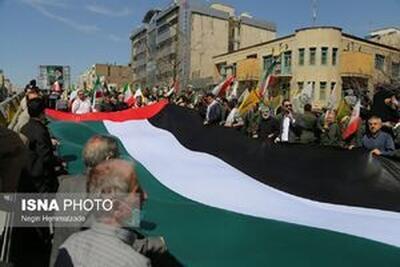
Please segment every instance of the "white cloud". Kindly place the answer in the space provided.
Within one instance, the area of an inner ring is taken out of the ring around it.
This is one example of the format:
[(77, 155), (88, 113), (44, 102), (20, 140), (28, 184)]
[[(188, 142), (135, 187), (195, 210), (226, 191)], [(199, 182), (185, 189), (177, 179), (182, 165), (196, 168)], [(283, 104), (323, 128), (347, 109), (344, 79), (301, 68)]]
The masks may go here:
[(132, 12), (129, 8), (125, 7), (121, 9), (117, 10), (116, 9), (112, 9), (109, 7), (104, 6), (95, 4), (91, 4), (86, 6), (86, 9), (94, 13), (107, 16), (114, 17), (122, 17), (127, 16), (132, 14)]
[(66, 8), (68, 8), (67, 7), (66, 3), (62, 0), (22, 0), (23, 2), (31, 5), (37, 7), (37, 6), (48, 7)]
[(95, 25), (91, 25), (81, 24), (69, 18), (61, 16), (62, 15), (51, 13), (53, 12), (48, 11), (47, 7), (60, 7), (64, 8), (66, 7), (65, 3), (60, 0), (24, 0), (22, 1), (30, 5), (38, 11), (43, 15), (49, 18), (60, 22), (74, 29), (84, 33), (89, 34), (95, 33), (100, 31), (100, 29)]
[[(108, 34), (103, 32), (98, 26), (94, 25), (83, 24), (78, 22), (73, 19), (60, 15), (60, 11), (56, 13), (49, 10), (57, 10), (69, 8), (68, 7), (65, 0), (21, 0), (23, 3), (28, 4), (44, 16), (50, 19), (57, 21), (66, 25), (80, 32), (87, 34), (100, 34), (109, 40), (115, 42), (119, 42), (124, 39), (112, 33)], [(94, 5), (92, 5), (90, 11), (95, 13), (104, 15), (109, 16), (125, 16), (130, 14), (131, 12), (129, 9), (125, 8), (118, 11), (108, 9), (105, 7)], [(86, 8), (89, 9), (89, 6)]]

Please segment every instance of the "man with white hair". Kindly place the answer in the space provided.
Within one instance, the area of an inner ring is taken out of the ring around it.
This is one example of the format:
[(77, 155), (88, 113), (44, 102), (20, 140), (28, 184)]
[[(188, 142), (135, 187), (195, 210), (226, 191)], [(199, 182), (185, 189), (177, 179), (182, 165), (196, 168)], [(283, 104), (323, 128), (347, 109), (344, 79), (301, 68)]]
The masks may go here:
[(372, 155), (379, 156), (389, 156), (393, 154), (395, 149), (394, 141), (390, 135), (382, 131), (382, 121), (380, 117), (376, 116), (372, 116), (368, 121), (369, 132), (362, 138), (362, 145), (365, 149), (369, 150)]
[[(90, 138), (85, 145), (82, 152), (83, 163), (84, 163), (86, 169), (83, 174), (75, 175), (67, 175), (59, 177), (59, 182), (60, 184), (57, 193), (57, 198), (60, 202), (64, 196), (69, 193), (82, 194), (87, 193), (87, 176), (92, 168), (96, 166), (103, 161), (118, 158), (120, 154), (117, 141), (114, 137), (106, 135), (95, 135)], [(57, 255), (59, 246), (71, 235), (81, 230), (82, 225), (78, 224), (74, 227), (60, 227), (56, 221), (50, 261), (50, 266), (54, 265)]]
[(134, 250), (131, 245), (135, 235), (124, 227), (131, 227), (140, 220), (139, 216), (141, 204), (147, 197), (146, 193), (142, 190), (137, 179), (132, 163), (118, 159), (113, 159), (101, 163), (91, 169), (88, 181), (88, 192), (100, 198), (113, 200), (112, 210), (108, 212), (102, 212), (96, 216), (96, 223), (93, 224), (90, 229), (73, 235), (60, 247), (59, 253), (55, 265), (65, 267), (71, 266), (100, 267), (104, 266), (125, 267), (143, 267), (150, 266), (150, 261), (145, 257)]

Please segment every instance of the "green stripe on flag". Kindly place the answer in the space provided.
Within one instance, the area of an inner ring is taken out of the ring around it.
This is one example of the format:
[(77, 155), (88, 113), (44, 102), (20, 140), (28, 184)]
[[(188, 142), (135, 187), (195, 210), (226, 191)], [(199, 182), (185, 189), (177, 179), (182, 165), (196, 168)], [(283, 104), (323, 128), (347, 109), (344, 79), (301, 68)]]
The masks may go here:
[[(141, 164), (137, 163), (137, 173), (142, 186), (147, 193), (149, 197), (144, 207), (144, 233), (151, 235), (164, 235), (170, 251), (183, 265), (204, 267), (211, 266), (339, 266), (398, 266), (400, 259), (400, 249), (387, 245), (369, 240), (335, 232), (270, 220), (247, 216), (203, 205), (183, 197), (165, 187)], [(58, 122), (53, 121), (50, 125), (53, 134), (61, 140), (60, 154), (72, 160), (68, 166), (71, 173), (75, 174), (83, 172), (83, 165), (81, 157), (81, 150), (86, 141), (94, 134), (108, 134), (103, 122), (76, 123)], [(131, 158), (121, 144), (124, 158)], [(266, 206), (274, 203), (265, 203)]]

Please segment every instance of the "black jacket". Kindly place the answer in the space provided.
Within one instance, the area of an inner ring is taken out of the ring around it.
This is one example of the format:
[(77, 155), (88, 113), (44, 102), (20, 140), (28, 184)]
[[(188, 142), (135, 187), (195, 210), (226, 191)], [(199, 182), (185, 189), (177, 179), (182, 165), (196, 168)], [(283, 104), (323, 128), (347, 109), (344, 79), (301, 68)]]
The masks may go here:
[(29, 154), (27, 166), (27, 173), (21, 180), (21, 184), (20, 189), (25, 192), (54, 192), (57, 188), (58, 184), (55, 171), (55, 167), (57, 166), (57, 159), (54, 154), (50, 136), (48, 129), (41, 121), (31, 118), (27, 124), (21, 128), (21, 133), (23, 134), (28, 138), (29, 144)]
[(279, 137), (280, 131), (280, 125), (278, 120), (271, 116), (267, 118), (269, 119), (261, 119), (260, 121), (259, 128), (258, 130), (260, 139), (268, 143), (273, 143), (276, 138)]

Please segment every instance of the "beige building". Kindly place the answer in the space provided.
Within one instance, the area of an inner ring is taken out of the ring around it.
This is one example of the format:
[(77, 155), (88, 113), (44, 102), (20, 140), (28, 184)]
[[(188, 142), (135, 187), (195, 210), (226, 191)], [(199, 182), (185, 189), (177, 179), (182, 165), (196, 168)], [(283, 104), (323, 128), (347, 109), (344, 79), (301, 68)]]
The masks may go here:
[(216, 3), (211, 5), (205, 2), (187, 0), (183, 1), (175, 1), (163, 10), (150, 10), (144, 17), (143, 24), (131, 33), (131, 63), (134, 74), (134, 82), (143, 86), (162, 85), (169, 85), (176, 76), (184, 87), (189, 83), (196, 87), (203, 87), (216, 82), (213, 67), (213, 56), (220, 54), (234, 51), (241, 48), (274, 39), (276, 34), (276, 28), (274, 24), (254, 19), (247, 14), (235, 15), (235, 9), (229, 6)]
[(131, 66), (122, 65), (102, 64), (95, 64), (82, 74), (80, 75), (78, 83), (80, 88), (93, 88), (96, 81), (97, 77), (99, 77), (100, 81), (107, 84), (109, 88), (113, 88), (118, 89), (122, 87), (126, 84), (132, 84), (133, 78), (133, 74)]
[(0, 100), (5, 100), (3, 99), (7, 98), (7, 95), (12, 93), (15, 92), (17, 88), (16, 89), (9, 78), (7, 78), (7, 77), (3, 71), (3, 70), (0, 69)]
[(370, 32), (368, 36), (367, 37), (368, 40), (387, 45), (395, 47), (399, 49), (400, 49), (400, 28), (393, 27), (389, 27)]
[[(214, 69), (216, 77), (226, 76), (230, 74), (236, 75), (237, 79), (241, 82), (242, 87), (254, 86), (262, 73), (271, 66), (272, 62), (278, 62), (274, 70), (274, 74), (277, 78), (277, 82), (272, 94), (280, 94), (286, 97), (291, 97), (308, 83), (312, 82), (314, 89), (314, 106), (319, 107), (325, 106), (332, 89), (337, 86), (338, 98), (344, 89), (368, 90), (371, 95), (375, 85), (379, 83), (387, 83), (400, 78), (400, 50), (396, 48), (344, 33), (339, 27), (312, 27), (296, 30), (293, 34), (240, 49), (236, 51), (214, 56)], [(252, 80), (253, 85), (249, 85)]]

